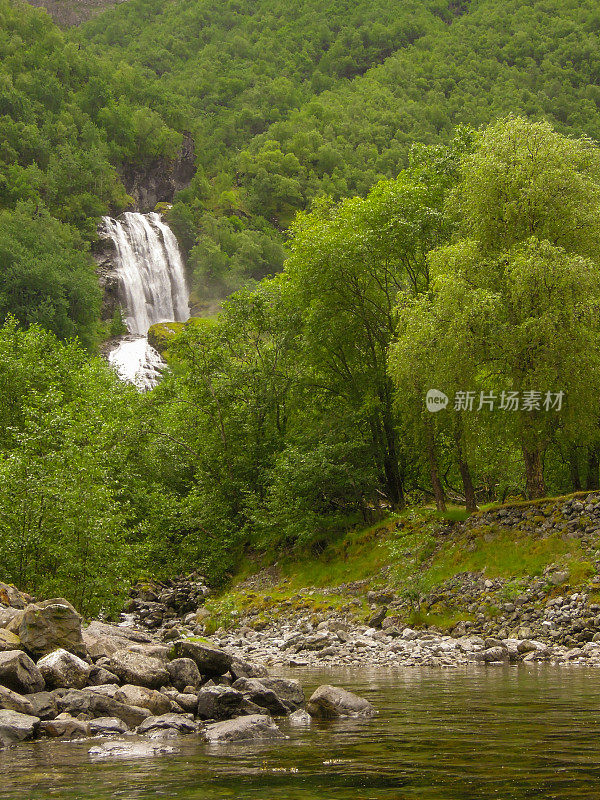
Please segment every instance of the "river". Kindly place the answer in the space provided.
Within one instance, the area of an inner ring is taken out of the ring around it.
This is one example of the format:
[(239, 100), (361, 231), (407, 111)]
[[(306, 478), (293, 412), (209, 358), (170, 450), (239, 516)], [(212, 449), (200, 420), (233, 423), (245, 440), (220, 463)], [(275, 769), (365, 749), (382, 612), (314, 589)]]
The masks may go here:
[(600, 673), (591, 669), (523, 665), (507, 667), (470, 667), (459, 670), (341, 671), (327, 673), (297, 669), (292, 674), (309, 690), (324, 682), (339, 684), (368, 698), (380, 712), (373, 721), (314, 722), (309, 728), (281, 726), (291, 739), (257, 746), (213, 749), (191, 737), (171, 741), (180, 749), (177, 754), (136, 761), (90, 761), (87, 750), (98, 741), (31, 743), (0, 752), (0, 797), (27, 800), (145, 800), (150, 797), (171, 800), (425, 800), (473, 800), (537, 798), (567, 800), (600, 798)]

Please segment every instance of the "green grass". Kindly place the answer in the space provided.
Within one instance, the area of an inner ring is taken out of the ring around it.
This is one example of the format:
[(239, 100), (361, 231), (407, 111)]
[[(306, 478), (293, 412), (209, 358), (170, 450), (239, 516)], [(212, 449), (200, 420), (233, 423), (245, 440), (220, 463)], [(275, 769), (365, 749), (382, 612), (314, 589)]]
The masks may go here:
[[(443, 523), (463, 521), (468, 515), (461, 509), (452, 508), (445, 514), (439, 514), (429, 506), (392, 515), (371, 527), (343, 532), (317, 557), (308, 550), (279, 556), (275, 566), (273, 555), (266, 553), (247, 561), (226, 591), (205, 604), (211, 615), (206, 632), (233, 625), (242, 614), (253, 613), (259, 623), (268, 622), (274, 615), (292, 610), (313, 615), (317, 622), (327, 610), (341, 610), (363, 621), (371, 614), (366, 598), (367, 589), (392, 585), (398, 593), (416, 603), (409, 624), (434, 626), (448, 631), (461, 620), (472, 620), (471, 616), (460, 609), (445, 607), (417, 608), (418, 598), (459, 573), (482, 572), (489, 578), (501, 578), (507, 581), (501, 595), (504, 601), (512, 600), (522, 592), (529, 577), (540, 576), (548, 565), (556, 565), (568, 572), (570, 587), (586, 584), (595, 572), (592, 555), (586, 551), (580, 540), (565, 538), (558, 534), (542, 537), (534, 530), (511, 530), (495, 525), (483, 525), (454, 533)], [(263, 567), (273, 566), (273, 578), (268, 588), (257, 590), (246, 589), (242, 582)], [(367, 580), (366, 588), (356, 598), (338, 585)], [(552, 503), (554, 499), (545, 498), (534, 503), (519, 503), (520, 506)], [(585, 493), (576, 493), (556, 500), (560, 502)], [(499, 610), (490, 606), (489, 613)]]
[(472, 532), (446, 544), (437, 554), (434, 562), (427, 572), (427, 582), (432, 586), (442, 582), (460, 572), (485, 570), (485, 574), (491, 578), (515, 578), (540, 575), (548, 564), (572, 558), (581, 560), (584, 554), (580, 542), (576, 540), (565, 540), (557, 535), (542, 538), (519, 531), (490, 527), (473, 536)]

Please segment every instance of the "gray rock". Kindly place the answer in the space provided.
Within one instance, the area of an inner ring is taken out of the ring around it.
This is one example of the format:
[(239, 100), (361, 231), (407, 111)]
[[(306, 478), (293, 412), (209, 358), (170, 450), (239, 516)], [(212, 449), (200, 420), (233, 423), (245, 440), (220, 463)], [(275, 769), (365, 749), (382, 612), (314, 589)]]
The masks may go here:
[(0, 743), (5, 744), (22, 741), (31, 738), (40, 722), (39, 717), (24, 714), (10, 710), (4, 709), (0, 711)]
[(377, 629), (381, 628), (383, 622), (387, 614), (387, 608), (384, 606), (382, 606), (369, 618), (368, 623), (369, 627), (375, 628)]
[(209, 643), (194, 639), (182, 639), (174, 642), (173, 647), (173, 652), (177, 658), (191, 658), (196, 664), (201, 674), (206, 676), (217, 677), (224, 675), (230, 668), (232, 664), (232, 656), (220, 648)]
[(115, 694), (114, 699), (122, 703), (148, 709), (154, 715), (160, 715), (168, 713), (171, 709), (171, 702), (166, 696), (155, 690), (144, 687), (131, 685), (126, 685), (119, 688)]
[(94, 620), (87, 628), (83, 629), (82, 636), (90, 657), (95, 661), (103, 657), (111, 658), (117, 651), (127, 649), (137, 643), (148, 644), (152, 642), (151, 638), (143, 632), (133, 628), (109, 625)]
[(22, 714), (33, 716), (40, 716), (36, 714), (31, 700), (24, 696), (5, 687), (0, 686), (0, 709), (16, 711)]
[(172, 699), (186, 712), (189, 713), (196, 714), (198, 702), (198, 698), (197, 694), (189, 693), (182, 693), (178, 692), (172, 695)]
[(487, 663), (505, 661), (509, 659), (509, 653), (507, 649), (501, 646), (491, 647), (473, 654), (476, 659)]
[(151, 742), (137, 742), (113, 741), (91, 747), (88, 753), (89, 757), (93, 760), (100, 759), (127, 759), (150, 758), (162, 755), (178, 753), (178, 749), (165, 743)]
[(27, 696), (28, 701), (31, 703), (33, 715), (38, 717), (43, 720), (54, 719), (59, 713), (57, 702), (59, 696), (56, 691), (51, 692), (41, 691)]
[(351, 717), (370, 717), (375, 715), (376, 711), (370, 702), (363, 698), (342, 688), (329, 685), (321, 685), (313, 694), (307, 702), (307, 711), (313, 717), (320, 718)]
[(202, 678), (196, 662), (190, 658), (176, 658), (168, 663), (166, 667), (170, 677), (171, 683), (181, 692), (188, 687), (198, 688), (202, 682)]
[(227, 686), (208, 686), (203, 688), (198, 692), (196, 707), (196, 713), (199, 718), (206, 720), (208, 719), (220, 721), (229, 719), (240, 712), (244, 699), (243, 694), (235, 689)]
[(119, 650), (110, 657), (110, 670), (120, 678), (124, 683), (142, 686), (149, 688), (158, 688), (169, 683), (169, 674), (163, 663), (156, 659), (147, 657), (139, 653), (134, 653), (124, 650)]
[(59, 711), (69, 713), (74, 716), (81, 714), (87, 715), (91, 718), (108, 716), (119, 718), (132, 728), (141, 724), (150, 714), (149, 710), (140, 707), (132, 706), (122, 703), (113, 698), (105, 696), (90, 689), (83, 690), (70, 690), (63, 696), (58, 698), (57, 703)]
[(100, 717), (90, 720), (89, 725), (90, 735), (109, 736), (125, 733), (129, 730), (128, 726), (121, 719), (114, 717)]
[(144, 735), (151, 735), (160, 732), (172, 732), (181, 735), (198, 733), (199, 727), (195, 722), (180, 714), (167, 713), (159, 716), (153, 716), (148, 718), (138, 727), (137, 732)]
[(118, 684), (119, 680), (118, 676), (102, 667), (95, 666), (91, 668), (88, 680), (89, 686), (97, 686), (114, 684)]
[(557, 586), (561, 585), (567, 582), (569, 577), (568, 572), (564, 571), (557, 571), (548, 575), (548, 579), (552, 585)]
[(38, 658), (47, 654), (59, 648), (63, 648), (82, 657), (88, 654), (82, 637), (81, 622), (81, 617), (70, 603), (62, 598), (56, 598), (29, 605), (11, 621), (9, 629), (18, 635), (22, 645), (29, 653)]
[(20, 609), (13, 607), (7, 607), (0, 605), (0, 629), (6, 629), (10, 624), (14, 618), (20, 614)]
[(258, 678), (267, 677), (268, 673), (267, 669), (263, 665), (250, 663), (234, 656), (230, 668), (230, 672), (234, 681), (242, 677), (251, 678)]
[(4, 652), (12, 650), (17, 650), (22, 649), (22, 645), (18, 636), (5, 628), (0, 628), (0, 652)]
[(305, 700), (305, 694), (300, 682), (294, 679), (272, 678), (266, 676), (260, 678), (260, 683), (268, 689), (273, 690), (279, 698), (292, 704), (295, 706), (299, 706), (303, 704)]
[(289, 715), (289, 722), (293, 725), (301, 726), (302, 725), (310, 725), (311, 721), (311, 716), (303, 709), (298, 709)]
[(82, 688), (87, 684), (90, 672), (90, 666), (80, 658), (64, 649), (58, 649), (40, 659), (37, 665), (48, 687), (55, 688)]
[(289, 709), (272, 689), (268, 688), (258, 679), (239, 678), (234, 684), (233, 688), (242, 693), (245, 698), (261, 708), (266, 710), (273, 716), (285, 716), (289, 713)]
[(212, 744), (221, 744), (244, 743), (251, 741), (278, 739), (286, 738), (270, 717), (265, 715), (251, 715), (223, 722), (219, 722), (206, 726), (205, 733), (208, 742)]
[(45, 688), (45, 681), (39, 669), (29, 656), (19, 650), (0, 652), (0, 684), (5, 686), (17, 692), (27, 694), (40, 691)]
[(67, 714), (62, 714), (52, 720), (41, 721), (38, 729), (40, 734), (55, 738), (63, 738), (67, 739), (84, 738), (90, 735), (89, 723), (84, 721), (78, 720)]

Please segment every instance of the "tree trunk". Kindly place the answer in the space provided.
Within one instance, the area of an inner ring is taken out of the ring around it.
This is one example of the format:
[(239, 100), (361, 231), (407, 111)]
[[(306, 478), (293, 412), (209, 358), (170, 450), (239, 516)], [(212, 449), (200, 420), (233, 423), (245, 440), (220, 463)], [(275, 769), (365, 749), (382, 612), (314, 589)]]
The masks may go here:
[(396, 435), (393, 422), (386, 413), (383, 420), (385, 444), (385, 449), (383, 458), (383, 462), (386, 485), (386, 493), (394, 510), (402, 510), (405, 506), (405, 501), (403, 487), (403, 483), (398, 461), (396, 445)]
[(522, 450), (524, 459), (526, 476), (526, 488), (529, 499), (537, 499), (546, 496), (546, 488), (543, 474), (541, 452), (539, 446), (531, 449), (522, 444)]
[(593, 445), (588, 448), (588, 457), (586, 481), (586, 490), (592, 491), (600, 488), (599, 478), (600, 466), (600, 449), (598, 445)]
[(437, 510), (441, 512), (446, 512), (445, 494), (439, 476), (439, 469), (435, 447), (434, 437), (431, 422), (426, 419), (425, 428), (425, 443), (430, 472), (430, 476)]
[(569, 463), (571, 482), (573, 491), (580, 491), (582, 487), (579, 469), (579, 463), (577, 447), (572, 445), (569, 452)]
[(459, 417), (457, 416), (454, 423), (454, 436), (458, 466), (461, 476), (465, 497), (466, 511), (473, 512), (478, 510), (475, 495), (472, 479), (469, 467), (464, 454), (464, 449), (462, 443), (462, 425)]

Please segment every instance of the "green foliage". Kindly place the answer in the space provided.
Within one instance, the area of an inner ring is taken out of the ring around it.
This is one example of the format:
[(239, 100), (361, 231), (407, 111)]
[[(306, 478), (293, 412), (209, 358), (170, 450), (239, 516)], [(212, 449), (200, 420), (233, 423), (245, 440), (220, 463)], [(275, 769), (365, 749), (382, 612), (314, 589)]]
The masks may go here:
[(89, 348), (96, 344), (99, 305), (88, 242), (95, 237), (98, 218), (107, 212), (118, 213), (131, 202), (120, 181), (116, 167), (125, 163), (142, 165), (159, 156), (172, 156), (181, 142), (181, 135), (166, 126), (158, 114), (136, 99), (134, 77), (114, 68), (106, 59), (96, 58), (67, 39), (43, 12), (19, 1), (0, 0), (0, 258), (2, 274), (0, 288), (0, 320), (10, 311), (25, 323), (36, 321), (64, 338), (77, 334)]
[(136, 549), (125, 534), (128, 515), (127, 504), (122, 502), (123, 476), (117, 479), (126, 450), (121, 424), (128, 418), (135, 392), (120, 386), (108, 368), (99, 360), (90, 360), (77, 344), (61, 344), (55, 337), (36, 326), (21, 331), (12, 319), (0, 331), (0, 557), (4, 579), (45, 596), (66, 595), (87, 615), (118, 610), (126, 576), (136, 569)]
[(100, 302), (100, 289), (89, 258), (89, 248), (74, 228), (55, 219), (45, 210), (34, 210), (30, 202), (18, 204), (15, 210), (0, 210), (0, 320), (12, 313), (24, 326), (36, 322), (65, 340), (77, 335), (86, 346), (91, 347), (96, 343), (97, 319)]

